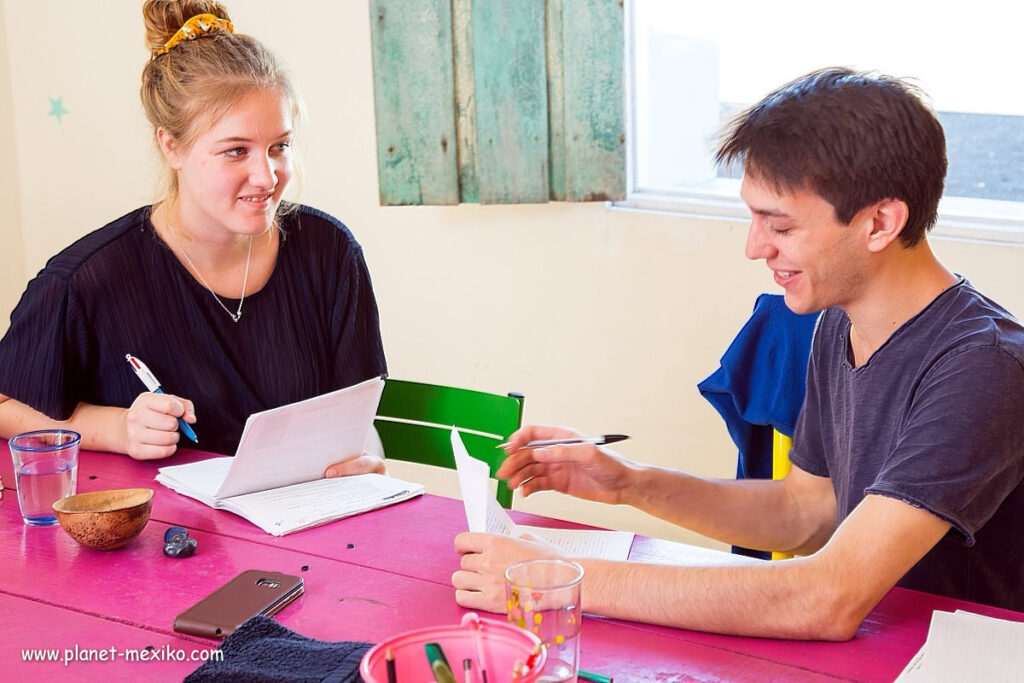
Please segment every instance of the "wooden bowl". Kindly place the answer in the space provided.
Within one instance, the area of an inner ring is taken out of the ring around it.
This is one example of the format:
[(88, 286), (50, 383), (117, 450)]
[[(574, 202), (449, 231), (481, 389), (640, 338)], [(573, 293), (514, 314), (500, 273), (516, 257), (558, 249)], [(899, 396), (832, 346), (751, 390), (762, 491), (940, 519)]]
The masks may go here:
[(83, 545), (100, 550), (110, 550), (123, 547), (139, 535), (149, 520), (154, 490), (145, 488), (106, 490), (74, 495), (59, 500), (52, 505), (60, 525), (70, 536)]

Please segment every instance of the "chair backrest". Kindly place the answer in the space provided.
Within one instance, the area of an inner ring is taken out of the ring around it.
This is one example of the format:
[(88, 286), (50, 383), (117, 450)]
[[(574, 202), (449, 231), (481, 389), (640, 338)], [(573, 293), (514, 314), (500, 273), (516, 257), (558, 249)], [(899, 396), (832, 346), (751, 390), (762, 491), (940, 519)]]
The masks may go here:
[[(818, 314), (799, 315), (789, 311), (782, 295), (764, 294), (757, 298), (753, 312), (723, 355), (720, 368), (698, 385), (699, 390), (720, 413), (738, 450), (737, 478), (783, 478), (785, 473), (774, 468), (775, 464), (788, 464), (789, 436), (783, 440), (777, 437), (793, 434), (804, 395), (808, 358)], [(768, 553), (734, 547), (734, 552), (768, 558)]]
[[(524, 397), (518, 394), (501, 395), (459, 388), (398, 380), (387, 378), (375, 423), (387, 458), (455, 469), (450, 437), (452, 426), (459, 428), (468, 454), (487, 463), (493, 478), (506, 454), (497, 447), (521, 426)], [(504, 482), (498, 480), (497, 501), (505, 508), (511, 508), (513, 493)]]
[[(789, 452), (792, 445), (792, 438), (780, 432), (776, 429), (773, 429), (772, 454), (772, 479), (777, 480), (784, 479), (789, 473), (791, 469), (791, 462), (789, 459)], [(770, 558), (774, 560), (792, 558), (792, 554), (773, 551)]]

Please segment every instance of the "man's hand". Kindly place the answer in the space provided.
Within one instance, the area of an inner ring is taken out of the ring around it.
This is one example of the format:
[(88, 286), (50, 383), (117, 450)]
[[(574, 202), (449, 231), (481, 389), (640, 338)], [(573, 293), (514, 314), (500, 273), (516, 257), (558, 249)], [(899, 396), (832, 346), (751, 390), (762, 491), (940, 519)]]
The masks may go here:
[(188, 423), (195, 423), (196, 419), (192, 402), (170, 394), (145, 392), (139, 395), (125, 414), (124, 420), (125, 430), (125, 452), (134, 459), (143, 460), (161, 459), (171, 456), (176, 450), (180, 436), (177, 419), (181, 417)]
[(561, 427), (543, 426), (527, 426), (514, 433), (510, 438), (505, 450), (510, 454), (496, 474), (499, 478), (508, 480), (510, 488), (518, 488), (527, 496), (537, 491), (554, 490), (577, 497), (616, 505), (625, 502), (623, 493), (629, 484), (629, 476), (636, 469), (633, 464), (610, 450), (586, 444), (527, 449), (521, 448), (533, 440), (568, 438), (581, 436), (577, 431)]
[(506, 609), (504, 573), (508, 566), (520, 561), (542, 557), (555, 557), (559, 554), (553, 547), (538, 540), (516, 539), (494, 534), (464, 532), (455, 537), (455, 549), (462, 555), (461, 568), (452, 575), (452, 583), (456, 590), (456, 602), (463, 607), (504, 613)]

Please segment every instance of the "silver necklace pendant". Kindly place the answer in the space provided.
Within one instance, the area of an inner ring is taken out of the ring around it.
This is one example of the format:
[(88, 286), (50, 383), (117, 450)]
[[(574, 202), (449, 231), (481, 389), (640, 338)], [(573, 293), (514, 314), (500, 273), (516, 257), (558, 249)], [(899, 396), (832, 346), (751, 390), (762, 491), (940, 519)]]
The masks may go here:
[(187, 262), (191, 266), (192, 270), (206, 289), (207, 289), (221, 307), (236, 324), (240, 321), (242, 314), (242, 308), (244, 303), (248, 277), (250, 269), (253, 237), (249, 237), (248, 253), (241, 294), (237, 310), (233, 314), (227, 307), (220, 298), (209, 285), (189, 256), (182, 243), (175, 236), (174, 238)]

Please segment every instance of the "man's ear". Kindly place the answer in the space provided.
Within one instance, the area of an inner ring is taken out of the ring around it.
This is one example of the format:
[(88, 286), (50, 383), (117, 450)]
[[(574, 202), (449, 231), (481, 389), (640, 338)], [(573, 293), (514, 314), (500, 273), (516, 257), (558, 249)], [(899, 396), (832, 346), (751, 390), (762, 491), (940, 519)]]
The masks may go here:
[(156, 134), (158, 146), (165, 159), (171, 168), (175, 170), (179, 169), (181, 165), (181, 152), (175, 139), (166, 129), (158, 128)]
[(868, 249), (873, 252), (881, 252), (899, 237), (906, 224), (909, 217), (909, 209), (905, 201), (895, 199), (886, 199), (870, 207), (871, 231), (868, 237)]

